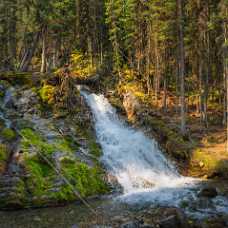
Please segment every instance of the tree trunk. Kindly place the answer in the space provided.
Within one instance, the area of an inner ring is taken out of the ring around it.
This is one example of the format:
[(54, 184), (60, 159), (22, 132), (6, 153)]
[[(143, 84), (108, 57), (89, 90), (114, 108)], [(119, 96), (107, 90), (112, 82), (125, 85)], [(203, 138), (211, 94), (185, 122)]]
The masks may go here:
[(20, 63), (19, 70), (20, 71), (24, 72), (28, 71), (29, 66), (36, 50), (38, 42), (39, 42), (40, 36), (40, 32), (37, 32), (34, 37), (34, 40), (31, 46), (32, 47), (28, 47)]
[(42, 49), (41, 64), (41, 68), (40, 72), (43, 73), (47, 72), (46, 71), (47, 63), (47, 28), (45, 25), (44, 28), (42, 30)]
[(8, 40), (9, 44), (8, 49), (9, 47), (9, 59), (10, 57), (9, 66), (10, 70), (14, 70), (15, 69), (16, 59), (16, 48), (17, 46), (16, 31), (17, 33), (16, 29), (17, 17), (16, 13), (17, 9), (17, 1), (15, 0), (10, 0), (12, 1), (11, 10), (9, 21), (9, 34), (8, 32), (9, 37)]
[(186, 125), (185, 100), (185, 58), (184, 41), (183, 22), (183, 7), (182, 0), (177, 0), (178, 16), (179, 37), (179, 52), (180, 56), (179, 60), (180, 70), (180, 90), (181, 96), (180, 94), (181, 112), (181, 131), (184, 136), (186, 133)]

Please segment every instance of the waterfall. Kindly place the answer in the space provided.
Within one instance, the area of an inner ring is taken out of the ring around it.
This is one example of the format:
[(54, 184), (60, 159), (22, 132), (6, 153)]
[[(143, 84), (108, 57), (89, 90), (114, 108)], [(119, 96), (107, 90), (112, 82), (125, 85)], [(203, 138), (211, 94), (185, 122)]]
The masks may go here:
[(89, 94), (83, 91), (82, 94), (85, 98), (93, 113), (95, 120), (95, 124), (97, 139), (101, 145), (103, 152), (102, 161), (109, 172), (116, 177), (119, 183), (123, 187), (124, 195), (121, 197), (130, 202), (145, 201), (154, 201), (167, 204), (175, 202), (177, 203), (185, 197), (194, 197), (194, 193), (193, 195), (190, 187), (194, 188), (196, 180), (181, 176), (175, 167), (163, 154), (157, 145), (156, 141), (146, 136), (142, 131), (133, 129), (123, 121), (119, 119), (114, 108), (110, 105), (108, 101), (103, 95)]
[(108, 172), (114, 175), (123, 189), (123, 194), (117, 198), (128, 204), (136, 204), (140, 206), (150, 204), (148, 205), (172, 206), (179, 207), (187, 202), (186, 212), (197, 217), (211, 216), (211, 214), (222, 213), (228, 213), (228, 201), (227, 197), (219, 196), (213, 199), (206, 199), (200, 200), (197, 193), (203, 184), (201, 180), (193, 178), (181, 176), (174, 165), (163, 154), (159, 148), (155, 140), (148, 137), (141, 131), (131, 127), (118, 117), (115, 109), (111, 106), (106, 98), (102, 95), (90, 94), (81, 90), (81, 93), (90, 107), (94, 117), (95, 127), (97, 139), (101, 146), (103, 151), (101, 161), (105, 166)]

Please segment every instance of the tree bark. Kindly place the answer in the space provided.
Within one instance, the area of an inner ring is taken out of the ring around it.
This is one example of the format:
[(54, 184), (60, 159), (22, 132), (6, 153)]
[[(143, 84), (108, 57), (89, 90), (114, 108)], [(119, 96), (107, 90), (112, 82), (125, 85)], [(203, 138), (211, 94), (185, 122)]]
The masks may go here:
[(180, 70), (180, 90), (181, 96), (180, 94), (181, 113), (181, 131), (184, 136), (186, 133), (186, 122), (185, 103), (185, 58), (184, 41), (183, 22), (183, 1), (181, 0), (177, 0), (178, 21), (179, 33), (179, 52), (180, 56), (179, 60)]
[(40, 32), (37, 32), (34, 36), (34, 40), (31, 46), (32, 47), (27, 47), (27, 50), (26, 50), (24, 55), (20, 63), (19, 70), (19, 71), (24, 72), (28, 71), (29, 66), (36, 50), (40, 37)]
[(46, 71), (47, 63), (47, 26), (44, 26), (42, 30), (42, 49), (41, 64), (41, 68), (40, 72), (43, 73), (47, 72)]

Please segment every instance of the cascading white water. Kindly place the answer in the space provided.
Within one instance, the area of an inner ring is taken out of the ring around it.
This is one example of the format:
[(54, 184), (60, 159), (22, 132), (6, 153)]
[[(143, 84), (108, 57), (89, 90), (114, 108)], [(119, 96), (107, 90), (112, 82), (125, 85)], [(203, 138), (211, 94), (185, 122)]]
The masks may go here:
[[(143, 132), (134, 129), (128, 126), (122, 121), (118, 117), (114, 109), (103, 95), (88, 94), (84, 92), (81, 93), (86, 99), (94, 115), (97, 138), (103, 149), (103, 155), (102, 160), (108, 169), (117, 179), (123, 188), (125, 197), (131, 201), (140, 200), (160, 200), (166, 202), (170, 200), (175, 201), (176, 197), (181, 197), (188, 192), (190, 191), (185, 189), (189, 184), (193, 185), (193, 180), (179, 175), (175, 168), (165, 157), (159, 149), (155, 141), (145, 136)], [(152, 191), (155, 194), (151, 194)]]
[(152, 139), (147, 137), (142, 131), (131, 128), (123, 121), (119, 119), (114, 108), (110, 105), (108, 101), (103, 95), (89, 94), (86, 92), (81, 92), (91, 109), (94, 115), (97, 138), (102, 147), (103, 152), (102, 161), (105, 165), (108, 172), (115, 176), (125, 192), (118, 198), (122, 201), (132, 204), (146, 205), (148, 203), (155, 205), (176, 206), (181, 206), (183, 202), (188, 202), (188, 206), (187, 211), (194, 216), (199, 217), (209, 216), (214, 213), (228, 213), (228, 198), (220, 196), (208, 201), (205, 208), (205, 202), (202, 206), (197, 195), (201, 182), (200, 180), (181, 176), (177, 171), (175, 167), (162, 153), (159, 149), (156, 142)]

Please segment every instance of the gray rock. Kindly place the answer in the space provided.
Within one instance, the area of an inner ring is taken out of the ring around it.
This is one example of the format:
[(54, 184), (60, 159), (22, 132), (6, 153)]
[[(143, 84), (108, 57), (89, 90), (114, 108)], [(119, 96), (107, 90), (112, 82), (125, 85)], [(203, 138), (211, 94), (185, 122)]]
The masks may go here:
[(142, 221), (131, 221), (127, 222), (121, 225), (120, 227), (123, 228), (140, 228), (143, 223)]
[(181, 209), (177, 208), (170, 208), (167, 212), (167, 217), (163, 219), (161, 219), (158, 223), (159, 227), (162, 228), (187, 228), (187, 218), (183, 211)]
[(181, 228), (181, 226), (179, 220), (178, 220), (176, 215), (173, 215), (169, 216), (170, 217), (164, 219), (159, 222), (159, 227), (162, 228)]
[(218, 194), (218, 193), (216, 188), (212, 187), (206, 187), (204, 188), (200, 191), (198, 195), (199, 197), (214, 198), (219, 195)]

